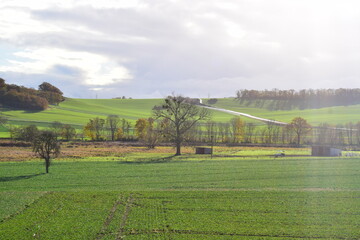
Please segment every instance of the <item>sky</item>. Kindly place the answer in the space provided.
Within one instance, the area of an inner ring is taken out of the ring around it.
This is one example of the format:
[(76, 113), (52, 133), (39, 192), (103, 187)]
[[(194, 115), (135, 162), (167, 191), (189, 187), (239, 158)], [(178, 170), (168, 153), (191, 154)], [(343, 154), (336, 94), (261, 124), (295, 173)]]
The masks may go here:
[(83, 98), (112, 98), (125, 96), (135, 98), (162, 98), (172, 94), (194, 97), (233, 97), (238, 89), (279, 89), (360, 88), (360, 1), (356, 0), (155, 0), (148, 1), (133, 0), (0, 0), (0, 75), (7, 83), (36, 88), (45, 80), (61, 89), (66, 97)]

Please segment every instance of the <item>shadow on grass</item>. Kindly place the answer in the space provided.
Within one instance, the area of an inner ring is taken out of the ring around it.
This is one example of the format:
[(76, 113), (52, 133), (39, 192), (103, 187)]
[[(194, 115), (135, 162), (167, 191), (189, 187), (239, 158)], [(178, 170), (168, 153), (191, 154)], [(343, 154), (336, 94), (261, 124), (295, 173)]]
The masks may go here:
[(153, 159), (149, 158), (135, 158), (129, 161), (125, 160), (126, 161), (121, 161), (118, 163), (123, 164), (144, 164), (161, 163), (166, 163), (171, 161), (177, 155), (172, 155), (168, 157), (157, 158)]
[(7, 177), (0, 177), (0, 182), (4, 182), (15, 181), (21, 180), (28, 179), (39, 176), (46, 174), (44, 173), (38, 173), (40, 174), (26, 175), (21, 176)]

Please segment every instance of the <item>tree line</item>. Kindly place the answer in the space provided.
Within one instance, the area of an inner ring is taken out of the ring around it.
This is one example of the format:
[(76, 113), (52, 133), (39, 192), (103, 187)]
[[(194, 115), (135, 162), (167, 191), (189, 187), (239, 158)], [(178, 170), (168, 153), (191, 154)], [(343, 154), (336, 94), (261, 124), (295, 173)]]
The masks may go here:
[[(92, 118), (84, 125), (82, 130), (77, 130), (71, 125), (53, 122), (48, 130), (54, 133), (56, 138), (67, 141), (82, 138), (98, 141), (139, 141), (150, 148), (153, 148), (161, 143), (173, 143), (176, 148), (176, 155), (181, 155), (181, 147), (184, 143), (192, 145), (205, 144), (249, 144), (284, 145), (299, 146), (305, 144), (314, 144), (338, 146), (353, 146), (360, 145), (360, 122), (354, 123), (350, 122), (343, 125), (331, 125), (327, 123), (322, 123), (317, 126), (312, 126), (304, 119), (296, 116), (289, 124), (280, 124), (274, 120), (259, 124), (244, 121), (241, 117), (234, 117), (228, 122), (216, 122), (211, 120), (210, 112), (206, 109), (190, 103), (184, 98), (180, 96), (169, 96), (161, 106), (154, 106), (152, 116), (148, 118), (138, 118), (134, 125), (129, 121), (113, 114), (103, 118)], [(32, 142), (37, 135), (39, 131), (35, 125), (14, 128), (10, 130), (12, 138)]]
[(236, 91), (236, 99), (242, 104), (262, 108), (267, 108), (271, 110), (289, 110), (295, 108), (301, 109), (318, 108), (334, 106), (344, 106), (358, 104), (360, 103), (360, 89), (358, 88), (352, 89), (340, 88), (338, 89), (304, 89), (296, 91), (292, 89), (288, 90), (281, 90), (277, 89), (269, 90), (248, 90), (244, 89)]
[(39, 85), (38, 90), (17, 85), (13, 84), (6, 84), (4, 79), (0, 78), (0, 100), (3, 105), (16, 108), (28, 110), (45, 110), (49, 104), (58, 104), (64, 100), (63, 94), (61, 90), (54, 86), (49, 83), (45, 82)]

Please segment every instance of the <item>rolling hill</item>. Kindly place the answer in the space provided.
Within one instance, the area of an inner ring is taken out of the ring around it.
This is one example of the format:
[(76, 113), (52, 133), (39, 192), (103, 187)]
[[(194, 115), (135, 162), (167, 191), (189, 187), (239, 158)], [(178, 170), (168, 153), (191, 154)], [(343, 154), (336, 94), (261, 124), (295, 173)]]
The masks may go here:
[[(2, 110), (3, 114), (9, 119), (7, 127), (34, 124), (41, 128), (48, 127), (53, 121), (59, 121), (65, 124), (70, 124), (78, 129), (82, 129), (85, 124), (92, 118), (98, 117), (105, 118), (109, 115), (117, 115), (121, 118), (126, 119), (134, 124), (138, 118), (147, 118), (151, 116), (153, 106), (161, 104), (162, 99), (74, 99), (68, 98), (57, 106), (50, 106), (46, 111), (29, 111), (6, 108)], [(360, 121), (360, 105), (330, 107), (318, 109), (312, 109), (300, 110), (296, 109), (289, 111), (272, 111), (262, 108), (248, 107), (240, 104), (233, 98), (219, 98), (215, 104), (211, 104), (211, 106), (241, 112), (268, 119), (285, 122), (289, 122), (295, 117), (301, 116), (307, 120), (310, 124), (315, 125), (325, 122), (332, 124), (343, 124), (347, 122), (356, 122)], [(212, 111), (212, 120), (218, 122), (227, 122), (235, 116), (230, 114), (216, 111)], [(9, 137), (8, 129), (0, 127), (0, 137)], [(246, 122), (252, 122), (263, 123), (256, 120), (242, 117)], [(203, 99), (204, 103), (207, 104), (207, 99)]]

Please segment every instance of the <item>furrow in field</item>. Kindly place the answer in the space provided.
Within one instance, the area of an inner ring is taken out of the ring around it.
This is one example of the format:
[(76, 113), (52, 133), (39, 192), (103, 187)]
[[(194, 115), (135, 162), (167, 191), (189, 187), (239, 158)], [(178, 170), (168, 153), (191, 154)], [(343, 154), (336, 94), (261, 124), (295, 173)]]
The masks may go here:
[(127, 201), (125, 208), (124, 213), (121, 220), (120, 227), (118, 234), (116, 239), (118, 240), (120, 239), (124, 239), (125, 236), (124, 233), (125, 228), (127, 220), (131, 210), (131, 208), (135, 199), (134, 200), (133, 194), (130, 194), (130, 195)]
[(118, 199), (114, 204), (110, 211), (110, 212), (105, 221), (102, 228), (98, 234), (99, 235), (95, 238), (98, 240), (101, 239), (106, 235), (106, 231), (107, 229), (114, 217), (115, 213), (119, 206), (120, 205), (124, 204), (122, 200), (122, 195), (120, 195)]

